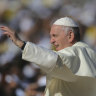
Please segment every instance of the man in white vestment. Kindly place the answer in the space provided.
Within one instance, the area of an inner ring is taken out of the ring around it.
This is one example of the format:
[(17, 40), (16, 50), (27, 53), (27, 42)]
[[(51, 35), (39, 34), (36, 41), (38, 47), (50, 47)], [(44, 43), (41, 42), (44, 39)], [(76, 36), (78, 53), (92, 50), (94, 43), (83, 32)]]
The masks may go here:
[(45, 48), (41, 47), (38, 46), (30, 42), (25, 42), (17, 38), (16, 37), (12, 31), (7, 27), (4, 26), (0, 27), (4, 32), (5, 30), (4, 34), (8, 36), (16, 45), (22, 49), (22, 59), (32, 62), (36, 63), (42, 70), (46, 73), (47, 83), (45, 91), (45, 96), (96, 96), (96, 78), (95, 80), (96, 72), (96, 53), (86, 44), (82, 42), (80, 42), (80, 37), (79, 26), (74, 20), (69, 17), (65, 17), (59, 19), (54, 22), (51, 28), (50, 34), (51, 38), (50, 42), (55, 46), (56, 50), (56, 51), (49, 50)]

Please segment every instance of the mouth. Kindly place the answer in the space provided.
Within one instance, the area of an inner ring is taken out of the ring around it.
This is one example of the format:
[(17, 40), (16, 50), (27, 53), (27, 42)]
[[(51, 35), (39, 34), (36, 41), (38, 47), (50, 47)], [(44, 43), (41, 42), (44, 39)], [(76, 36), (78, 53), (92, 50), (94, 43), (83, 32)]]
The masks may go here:
[(56, 49), (60, 46), (58, 45), (54, 45)]
[(59, 44), (57, 44), (53, 43), (52, 45), (55, 50), (57, 50), (57, 49), (59, 46)]

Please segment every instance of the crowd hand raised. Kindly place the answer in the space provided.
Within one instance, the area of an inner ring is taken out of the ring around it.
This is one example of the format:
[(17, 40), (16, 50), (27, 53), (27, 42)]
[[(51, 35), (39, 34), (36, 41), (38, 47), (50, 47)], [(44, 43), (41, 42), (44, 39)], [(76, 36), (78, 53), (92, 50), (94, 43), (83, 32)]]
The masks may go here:
[(24, 42), (18, 38), (16, 36), (14, 31), (13, 31), (9, 28), (5, 26), (1, 26), (0, 29), (4, 31), (3, 34), (8, 36), (13, 42), (15, 45), (21, 48), (23, 46)]

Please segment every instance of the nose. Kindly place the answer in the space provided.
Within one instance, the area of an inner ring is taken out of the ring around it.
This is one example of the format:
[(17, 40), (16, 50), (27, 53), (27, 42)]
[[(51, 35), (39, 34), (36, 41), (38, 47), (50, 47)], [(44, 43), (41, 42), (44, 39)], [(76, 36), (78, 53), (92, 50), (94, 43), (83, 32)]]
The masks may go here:
[(52, 43), (53, 45), (55, 41), (52, 37), (50, 40), (51, 45)]

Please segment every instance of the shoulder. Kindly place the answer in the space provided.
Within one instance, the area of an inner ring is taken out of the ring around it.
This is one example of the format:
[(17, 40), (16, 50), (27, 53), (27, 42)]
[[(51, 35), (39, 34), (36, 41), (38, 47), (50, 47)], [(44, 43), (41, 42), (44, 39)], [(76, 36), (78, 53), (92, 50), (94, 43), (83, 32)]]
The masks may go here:
[(63, 49), (57, 52), (60, 53), (65, 53), (78, 54), (79, 51), (82, 51), (86, 49), (88, 50), (91, 49), (92, 50), (86, 43), (82, 42), (76, 42), (75, 44), (69, 47)]
[(74, 47), (85, 48), (89, 48), (89, 47), (86, 43), (82, 42), (77, 42), (71, 47), (76, 48)]

